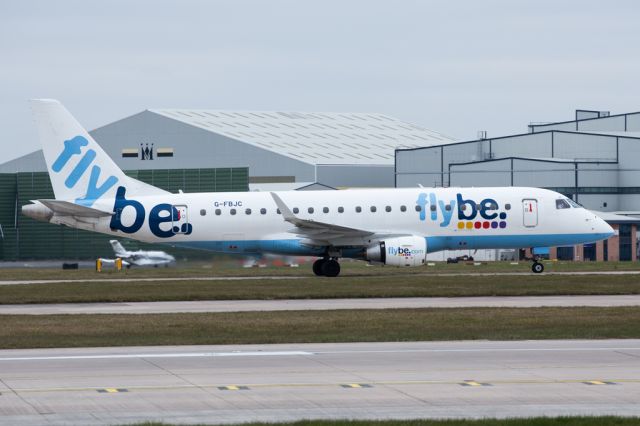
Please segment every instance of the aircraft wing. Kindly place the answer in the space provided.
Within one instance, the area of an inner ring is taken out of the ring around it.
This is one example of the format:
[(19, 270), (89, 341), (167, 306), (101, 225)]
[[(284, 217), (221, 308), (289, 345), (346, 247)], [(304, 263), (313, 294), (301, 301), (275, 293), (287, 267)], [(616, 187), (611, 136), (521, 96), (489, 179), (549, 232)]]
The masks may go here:
[(48, 199), (36, 200), (54, 212), (56, 215), (63, 216), (69, 216), (87, 218), (95, 218), (111, 216), (113, 213), (100, 210), (80, 205), (65, 201)]
[(297, 235), (308, 240), (307, 243), (311, 245), (320, 245), (333, 244), (337, 241), (359, 240), (363, 238), (372, 236), (376, 234), (375, 232), (348, 227), (305, 219), (298, 218), (288, 207), (277, 194), (270, 192), (285, 221), (295, 225), (296, 229), (293, 230)]

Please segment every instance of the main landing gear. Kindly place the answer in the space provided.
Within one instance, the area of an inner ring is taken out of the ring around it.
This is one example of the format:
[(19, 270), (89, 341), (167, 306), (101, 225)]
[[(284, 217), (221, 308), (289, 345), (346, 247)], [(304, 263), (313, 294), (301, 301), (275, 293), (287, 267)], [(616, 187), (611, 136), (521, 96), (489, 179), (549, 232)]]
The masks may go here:
[(313, 264), (313, 270), (314, 274), (318, 276), (335, 277), (339, 275), (340, 271), (340, 265), (337, 259), (331, 258), (322, 258), (317, 260)]

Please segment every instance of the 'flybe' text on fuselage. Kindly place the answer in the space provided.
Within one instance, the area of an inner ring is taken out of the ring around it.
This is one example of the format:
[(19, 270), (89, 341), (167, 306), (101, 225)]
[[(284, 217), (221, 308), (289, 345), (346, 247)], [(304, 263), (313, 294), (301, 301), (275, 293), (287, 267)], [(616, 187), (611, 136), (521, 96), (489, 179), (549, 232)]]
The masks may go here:
[(506, 227), (506, 221), (507, 215), (505, 211), (501, 211), (500, 207), (496, 200), (489, 198), (485, 198), (478, 202), (472, 199), (465, 199), (461, 193), (456, 194), (456, 199), (447, 201), (438, 199), (435, 193), (420, 193), (416, 202), (418, 207), (419, 217), (421, 221), (432, 220), (430, 221), (438, 222), (440, 227), (446, 227), (450, 225), (453, 219), (457, 219), (459, 229), (498, 228), (502, 229)]

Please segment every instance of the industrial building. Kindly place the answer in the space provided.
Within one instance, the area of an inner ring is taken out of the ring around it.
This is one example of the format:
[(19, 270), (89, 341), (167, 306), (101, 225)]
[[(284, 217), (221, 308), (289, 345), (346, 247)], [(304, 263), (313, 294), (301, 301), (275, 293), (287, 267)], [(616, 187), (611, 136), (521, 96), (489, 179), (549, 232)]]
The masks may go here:
[[(89, 132), (119, 166), (133, 177), (172, 192), (200, 192), (266, 190), (311, 190), (350, 187), (394, 187), (394, 150), (400, 147), (415, 147), (454, 142), (452, 138), (381, 114), (369, 113), (315, 113), (264, 111), (238, 111), (155, 109), (147, 110)], [(42, 150), (0, 164), (0, 259), (64, 258), (68, 259), (93, 258), (109, 254), (108, 237), (48, 224), (38, 223), (20, 214), (20, 207), (33, 199), (53, 197)], [(130, 242), (129, 248), (145, 247), (144, 244)]]
[(640, 112), (612, 115), (605, 111), (576, 110), (575, 120), (549, 123), (533, 123), (528, 126), (528, 133), (492, 138), (483, 135), (477, 140), (410, 149), (396, 150), (395, 183), (397, 187), (409, 187), (418, 185), (451, 187), (526, 186), (542, 187), (562, 193), (588, 208), (597, 212), (616, 229), (616, 234), (607, 241), (571, 247), (549, 248), (550, 258), (582, 260), (638, 260), (637, 226), (640, 221)]

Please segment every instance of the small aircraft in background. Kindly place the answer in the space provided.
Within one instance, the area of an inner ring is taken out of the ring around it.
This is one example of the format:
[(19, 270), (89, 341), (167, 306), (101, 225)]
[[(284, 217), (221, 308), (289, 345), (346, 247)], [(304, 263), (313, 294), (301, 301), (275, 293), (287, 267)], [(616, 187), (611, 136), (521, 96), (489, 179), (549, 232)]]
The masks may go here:
[[(156, 267), (162, 265), (167, 266), (171, 263), (176, 261), (172, 255), (162, 251), (145, 251), (141, 250), (137, 251), (127, 251), (118, 240), (110, 240), (110, 243), (114, 251), (116, 258), (122, 259), (122, 265), (128, 268), (132, 265), (139, 266), (152, 266)], [(110, 263), (114, 261), (113, 259), (100, 259), (104, 263)]]

